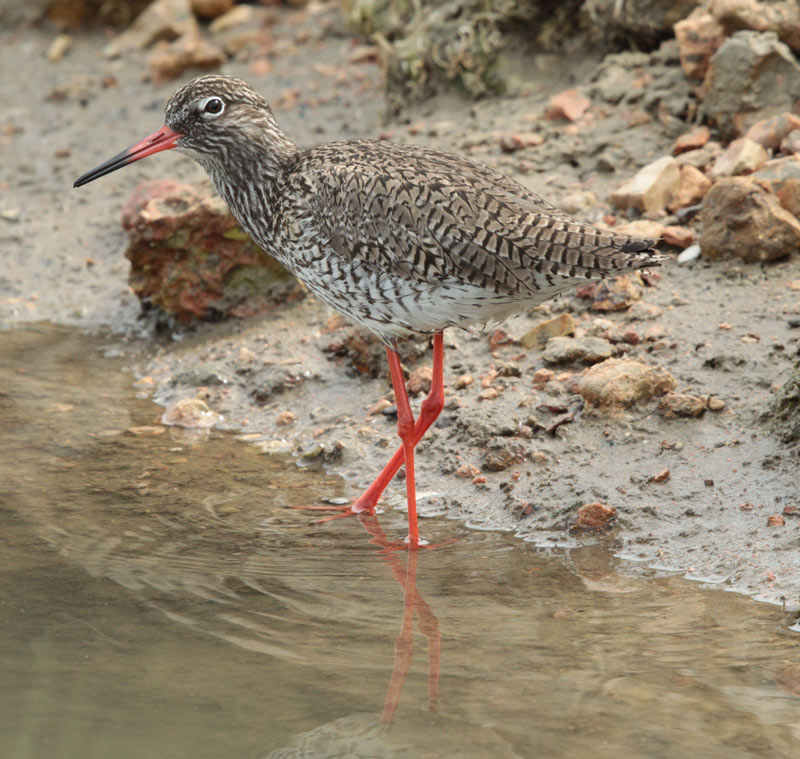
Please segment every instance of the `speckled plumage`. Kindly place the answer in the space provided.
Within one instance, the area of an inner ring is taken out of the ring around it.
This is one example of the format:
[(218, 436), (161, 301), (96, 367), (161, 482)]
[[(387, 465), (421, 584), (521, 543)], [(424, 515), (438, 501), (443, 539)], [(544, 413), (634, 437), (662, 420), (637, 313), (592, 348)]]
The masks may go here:
[[(459, 156), (424, 147), (369, 140), (346, 140), (301, 151), (278, 127), (266, 101), (241, 80), (211, 74), (194, 80), (176, 92), (166, 108), (167, 125), (182, 135), (176, 146), (206, 167), (218, 192), (253, 239), (306, 283), (318, 297), (392, 343), (397, 336), (437, 332), (447, 327), (494, 321), (536, 305), (585, 280), (602, 278), (659, 264), (662, 258), (652, 249), (656, 241), (613, 234), (571, 218), (516, 181), (490, 167)], [(197, 105), (210, 97), (222, 98), (226, 110), (216, 118), (202, 118)]]

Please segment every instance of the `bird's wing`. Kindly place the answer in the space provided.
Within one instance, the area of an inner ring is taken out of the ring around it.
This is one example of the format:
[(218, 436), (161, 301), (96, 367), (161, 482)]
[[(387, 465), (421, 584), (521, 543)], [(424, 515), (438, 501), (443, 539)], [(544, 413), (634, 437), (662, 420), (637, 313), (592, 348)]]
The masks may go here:
[[(338, 144), (340, 152), (316, 157), (303, 167), (304, 201), (318, 231), (342, 259), (358, 258), (361, 263), (413, 281), (454, 280), (475, 285), (494, 292), (520, 296), (554, 284), (554, 277), (599, 278), (660, 262), (652, 249), (655, 242), (611, 234), (569, 217), (514, 180), (482, 164), (426, 148), (361, 142)], [(324, 148), (336, 150), (336, 142)]]

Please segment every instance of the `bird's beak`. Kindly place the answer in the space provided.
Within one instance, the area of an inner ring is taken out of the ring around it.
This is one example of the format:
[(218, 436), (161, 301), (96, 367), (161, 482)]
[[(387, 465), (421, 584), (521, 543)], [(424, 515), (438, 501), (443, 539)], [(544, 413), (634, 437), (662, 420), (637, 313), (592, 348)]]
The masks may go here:
[(79, 187), (110, 173), (131, 163), (158, 152), (176, 147), (176, 142), (182, 135), (165, 125), (149, 136), (79, 177), (74, 183), (72, 187)]

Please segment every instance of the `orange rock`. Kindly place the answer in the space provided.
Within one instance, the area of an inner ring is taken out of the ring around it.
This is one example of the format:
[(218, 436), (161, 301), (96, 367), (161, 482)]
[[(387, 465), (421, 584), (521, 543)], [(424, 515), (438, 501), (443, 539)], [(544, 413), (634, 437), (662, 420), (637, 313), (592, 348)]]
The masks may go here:
[(706, 196), (699, 218), (700, 235), (698, 241), (705, 257), (713, 259), (726, 255), (733, 255), (747, 262), (774, 260), (788, 255), (800, 246), (800, 222), (788, 211), (782, 207), (776, 195), (768, 191), (751, 177), (730, 177), (717, 181)]
[(578, 510), (576, 519), (570, 527), (571, 530), (601, 530), (607, 527), (616, 516), (616, 509), (599, 502), (593, 502), (581, 506)]
[(675, 197), (668, 207), (673, 213), (677, 210), (700, 203), (712, 186), (712, 182), (703, 172), (691, 165), (681, 166), (679, 186)]
[(674, 30), (679, 49), (680, 62), (686, 77), (694, 79), (702, 79), (707, 71), (710, 58), (721, 45), (725, 37), (725, 30), (706, 10), (698, 8), (687, 17), (674, 25)]
[(752, 125), (743, 136), (758, 143), (766, 149), (776, 150), (788, 135), (795, 130), (800, 129), (800, 116), (787, 112), (758, 121)]
[(574, 89), (568, 89), (552, 97), (549, 102), (549, 107), (545, 118), (552, 119), (564, 118), (570, 121), (574, 121), (581, 117), (591, 106), (591, 100)]
[(677, 155), (688, 151), (702, 148), (710, 139), (710, 129), (704, 125), (683, 134), (678, 137), (673, 145), (672, 154)]
[(297, 419), (296, 415), (290, 411), (287, 410), (280, 412), (276, 418), (276, 424), (279, 426), (287, 426), (294, 423)]
[(785, 520), (783, 516), (779, 515), (769, 515), (767, 521), (767, 526), (785, 526)]
[(693, 230), (688, 227), (673, 225), (664, 228), (663, 239), (666, 244), (683, 249), (686, 248), (694, 242), (695, 236)]

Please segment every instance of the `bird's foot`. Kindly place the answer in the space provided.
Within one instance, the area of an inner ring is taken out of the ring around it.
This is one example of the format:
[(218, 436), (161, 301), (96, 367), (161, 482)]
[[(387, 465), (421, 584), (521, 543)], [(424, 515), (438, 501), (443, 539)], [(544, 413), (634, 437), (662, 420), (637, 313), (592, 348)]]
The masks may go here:
[(346, 517), (357, 516), (363, 514), (373, 516), (380, 511), (373, 505), (365, 505), (361, 503), (361, 499), (356, 499), (352, 501), (346, 501), (346, 499), (331, 499), (327, 505), (295, 505), (288, 507), (304, 511), (319, 512), (335, 512), (328, 516), (314, 520), (314, 523), (323, 523)]

